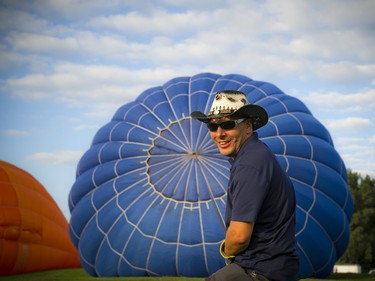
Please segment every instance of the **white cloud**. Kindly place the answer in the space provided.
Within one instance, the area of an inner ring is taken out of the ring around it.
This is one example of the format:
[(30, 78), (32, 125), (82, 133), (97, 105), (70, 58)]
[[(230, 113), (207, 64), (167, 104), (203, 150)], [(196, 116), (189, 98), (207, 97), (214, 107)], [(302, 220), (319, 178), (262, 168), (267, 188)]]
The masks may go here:
[[(31, 32), (42, 31), (46, 29), (49, 23), (44, 19), (36, 18), (25, 6), (26, 10), (18, 9), (20, 7), (14, 7), (13, 4), (18, 1), (2, 1), (0, 4), (0, 30), (5, 31), (10, 31), (12, 32), (21, 30), (25, 32), (26, 31)], [(25, 4), (28, 2), (21, 1)], [(21, 4), (19, 0), (17, 4)]]
[(76, 131), (92, 130), (98, 130), (98, 125), (94, 125), (82, 124), (83, 125), (78, 125), (73, 127), (73, 130)]
[(49, 74), (32, 74), (16, 79), (8, 79), (5, 85), (8, 90), (18, 96), (28, 100), (37, 100), (46, 99), (70, 105), (81, 106), (85, 105), (89, 107), (101, 103), (113, 105), (122, 105), (123, 102), (132, 100), (149, 87), (154, 86), (173, 77), (173, 72), (169, 70), (159, 69), (147, 70), (149, 69), (134, 71), (128, 69), (115, 66), (94, 65), (86, 66), (77, 64), (63, 63), (57, 65), (53, 72)]
[(101, 0), (81, 1), (83, 0), (66, 0), (62, 1), (58, 0), (42, 1), (32, 0), (28, 1), (16, 0), (3, 0), (1, 4), (3, 9), (12, 12), (22, 13), (23, 11), (27, 11), (31, 12), (39, 17), (45, 18), (51, 21), (66, 20), (84, 20), (99, 12), (104, 13), (118, 10), (119, 8), (124, 6), (124, 1), (120, 0), (113, 0), (107, 3), (105, 3)]
[(48, 153), (43, 152), (37, 153), (35, 153), (27, 157), (28, 160), (41, 162), (46, 163), (50, 165), (59, 165), (74, 164), (78, 163), (79, 160), (83, 154), (83, 152), (79, 151), (58, 151), (60, 152)]
[(354, 117), (346, 117), (348, 118), (340, 119), (336, 119), (326, 120), (325, 124), (326, 124), (329, 129), (334, 130), (339, 129), (343, 129), (347, 132), (360, 129), (370, 129), (372, 128), (372, 124), (370, 120), (366, 118)]
[(354, 143), (353, 144), (339, 147), (336, 149), (339, 151), (342, 158), (347, 167), (354, 171), (362, 174), (363, 176), (368, 175), (375, 178), (375, 163), (372, 161), (375, 157), (375, 150), (373, 145), (369, 145), (362, 142)]
[(17, 136), (22, 137), (29, 136), (30, 134), (30, 132), (23, 130), (10, 129), (8, 130), (0, 130), (0, 134), (4, 135), (13, 136)]
[[(366, 175), (370, 175), (375, 178), (375, 145), (374, 147), (375, 139), (375, 135), (371, 135), (368, 137), (364, 137), (363, 135), (355, 134), (350, 134), (346, 133), (346, 136), (342, 137), (338, 137), (335, 141), (335, 146), (340, 155), (343, 159), (346, 166), (352, 170), (360, 173), (365, 176)], [(352, 129), (348, 128), (345, 132), (352, 132)]]
[(345, 94), (337, 92), (311, 92), (306, 96), (302, 98), (309, 104), (318, 105), (322, 108), (330, 108), (340, 110), (344, 108), (346, 112), (363, 111), (364, 108), (367, 112), (375, 110), (375, 89), (369, 89), (353, 93)]
[(360, 2), (348, 0), (340, 0), (326, 1), (322, 0), (314, 1), (309, 1), (291, 0), (287, 1), (269, 0), (267, 3), (267, 10), (271, 12), (275, 16), (277, 21), (284, 22), (286, 27), (294, 32), (294, 33), (303, 30), (312, 31), (321, 29), (323, 27), (326, 29), (345, 29), (349, 28), (353, 29), (358, 28), (367, 28), (370, 30), (373, 23), (373, 12), (375, 8), (375, 3), (371, 0), (364, 0)]
[(207, 14), (205, 13), (190, 11), (172, 13), (162, 10), (155, 9), (151, 15), (142, 13), (141, 11), (133, 11), (129, 13), (112, 15), (104, 17), (104, 16), (93, 18), (89, 23), (89, 25), (99, 28), (108, 28), (117, 30), (123, 32), (127, 32), (131, 34), (138, 34), (142, 36), (146, 34), (154, 34), (156, 31), (158, 34), (173, 35), (178, 35), (178, 33), (193, 29), (199, 29), (207, 23), (208, 19), (206, 18)]
[[(338, 137), (336, 140), (336, 145), (343, 147), (350, 147), (354, 144), (366, 144), (367, 140), (362, 137), (362, 136), (351, 135), (347, 135), (343, 137)], [(368, 138), (369, 143), (371, 143), (371, 137)], [(375, 136), (372, 137), (375, 138)]]
[[(372, 79), (375, 74), (375, 65), (358, 64), (349, 60), (337, 62), (332, 58), (350, 50), (348, 54), (359, 54), (361, 50), (371, 50), (368, 40), (374, 36), (353, 32), (352, 25), (345, 24), (354, 12), (348, 8), (354, 4), (343, 5), (336, 1), (326, 4), (304, 1), (288, 1), (281, 3), (272, 1), (262, 4), (256, 1), (216, 1), (209, 6), (193, 4), (179, 4), (180, 9), (173, 12), (167, 10), (170, 1), (160, 1), (156, 3), (138, 4), (134, 2), (128, 3), (127, 8), (117, 9), (119, 2), (105, 6), (99, 16), (95, 13), (100, 7), (100, 2), (90, 1), (85, 13), (92, 13), (88, 25), (75, 26), (79, 21), (69, 27), (57, 24), (49, 24), (31, 16), (20, 23), (26, 27), (29, 23), (38, 21), (39, 31), (12, 33), (8, 34), (7, 41), (13, 50), (22, 50), (39, 59), (37, 67), (43, 66), (42, 59), (47, 66), (54, 56), (59, 60), (64, 59), (75, 62), (78, 56), (85, 61), (86, 65), (100, 65), (102, 60), (108, 60), (127, 69), (153, 69), (160, 67), (177, 72), (182, 69), (193, 69), (227, 70), (246, 73), (279, 76), (294, 75), (296, 79), (318, 77), (322, 79), (346, 80), (356, 72), (357, 79)], [(82, 7), (71, 1), (63, 3), (53, 1), (48, 4), (49, 11), (67, 17), (68, 12), (83, 13)], [(322, 29), (323, 25), (344, 29), (358, 37), (348, 37), (345, 33)], [(370, 12), (360, 9), (362, 13), (364, 23), (359, 22), (361, 17), (356, 18), (355, 24), (359, 26), (366, 25)], [(43, 11), (45, 7), (37, 3), (31, 10), (36, 11), (46, 17)], [(330, 13), (329, 5), (335, 6), (335, 10), (340, 11), (338, 19)], [(44, 73), (53, 72), (55, 66), (51, 65)], [(34, 75), (41, 75), (41, 70), (34, 69)], [(364, 2), (363, 7), (371, 7), (371, 2)], [(328, 23), (323, 15), (330, 14)], [(98, 28), (106, 30), (98, 33)]]
[(55, 56), (60, 56), (69, 53), (73, 54), (77, 50), (80, 48), (79, 43), (77, 39), (72, 37), (59, 38), (55, 36), (31, 33), (13, 33), (6, 39), (12, 46), (16, 50), (29, 52), (33, 53), (52, 54)]

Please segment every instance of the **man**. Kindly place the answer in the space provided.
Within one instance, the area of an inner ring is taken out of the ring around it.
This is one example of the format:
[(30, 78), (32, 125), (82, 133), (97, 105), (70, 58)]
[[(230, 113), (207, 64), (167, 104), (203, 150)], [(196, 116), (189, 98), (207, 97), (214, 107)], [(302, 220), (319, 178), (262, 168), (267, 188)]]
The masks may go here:
[(299, 260), (296, 249), (295, 234), (295, 212), (296, 202), (294, 189), (292, 183), (269, 148), (259, 139), (256, 130), (268, 123), (268, 114), (261, 106), (249, 104), (245, 94), (239, 91), (226, 91), (217, 92), (210, 111), (207, 116), (203, 112), (196, 111), (191, 114), (192, 117), (207, 124), (212, 139), (216, 144), (221, 154), (230, 157), (231, 171), (228, 187), (225, 220), (227, 228), (225, 238), (220, 247), (220, 253), (230, 263), (205, 280), (211, 281), (250, 280), (268, 280), (291, 281), (298, 280)]

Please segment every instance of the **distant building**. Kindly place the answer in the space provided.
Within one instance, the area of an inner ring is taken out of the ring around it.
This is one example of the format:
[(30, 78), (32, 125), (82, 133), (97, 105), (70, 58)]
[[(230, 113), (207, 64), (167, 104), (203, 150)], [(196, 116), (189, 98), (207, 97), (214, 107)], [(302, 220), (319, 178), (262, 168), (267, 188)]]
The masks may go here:
[(333, 269), (333, 273), (358, 273), (358, 274), (362, 273), (362, 270), (361, 265), (357, 264), (338, 264), (340, 265), (335, 265)]

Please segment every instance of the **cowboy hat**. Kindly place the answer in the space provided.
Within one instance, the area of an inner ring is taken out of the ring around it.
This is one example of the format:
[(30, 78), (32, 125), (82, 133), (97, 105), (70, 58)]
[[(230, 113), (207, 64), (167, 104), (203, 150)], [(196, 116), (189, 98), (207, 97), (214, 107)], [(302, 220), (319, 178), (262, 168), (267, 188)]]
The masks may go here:
[(250, 118), (253, 123), (253, 131), (265, 125), (268, 121), (268, 115), (264, 108), (253, 104), (249, 104), (246, 96), (243, 92), (239, 91), (229, 90), (224, 90), (216, 93), (215, 98), (213, 102), (210, 110), (207, 115), (199, 111), (192, 112), (190, 116), (195, 119), (197, 119), (202, 122), (207, 123), (212, 119), (216, 118), (229, 117), (236, 119), (243, 118)]

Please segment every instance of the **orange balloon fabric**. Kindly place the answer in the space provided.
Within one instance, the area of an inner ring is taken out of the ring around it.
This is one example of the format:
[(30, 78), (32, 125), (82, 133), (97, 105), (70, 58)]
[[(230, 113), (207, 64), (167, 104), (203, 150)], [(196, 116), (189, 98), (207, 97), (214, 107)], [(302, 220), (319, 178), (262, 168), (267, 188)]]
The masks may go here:
[(77, 251), (70, 240), (67, 221), (57, 204), (46, 190), (35, 178), (25, 171), (7, 162), (0, 161), (0, 275), (7, 275), (24, 273), (51, 269), (80, 267), (79, 257)]

